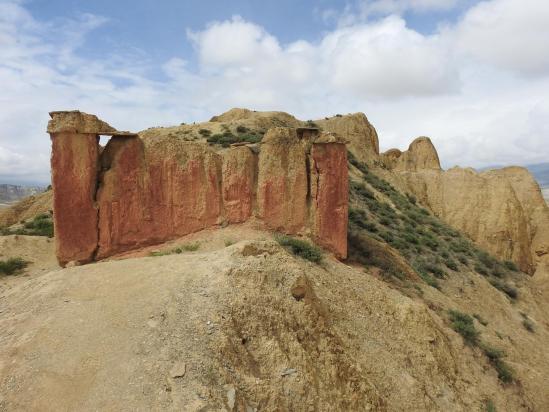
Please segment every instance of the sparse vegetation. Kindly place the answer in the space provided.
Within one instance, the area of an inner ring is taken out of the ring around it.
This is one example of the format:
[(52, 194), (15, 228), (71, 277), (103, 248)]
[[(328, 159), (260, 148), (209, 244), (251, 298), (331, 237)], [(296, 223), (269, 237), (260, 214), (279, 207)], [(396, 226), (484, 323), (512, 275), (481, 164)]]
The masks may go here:
[(504, 353), (501, 349), (494, 348), (484, 343), (480, 339), (480, 334), (476, 329), (474, 325), (473, 318), (467, 314), (454, 310), (449, 310), (448, 313), (451, 327), (462, 336), (466, 344), (480, 348), (498, 373), (498, 377), (502, 383), (510, 383), (515, 380), (514, 373), (510, 366), (503, 360)]
[(497, 412), (495, 405), (491, 399), (487, 399), (485, 402), (485, 412)]
[(9, 235), (20, 235), (39, 236), (54, 237), (54, 229), (53, 222), (51, 214), (47, 213), (44, 213), (37, 216), (30, 221), (23, 221), (20, 223), (24, 226), (19, 228), (14, 229), (4, 228), (0, 229), (0, 234), (4, 236)]
[(452, 328), (463, 337), (464, 341), (468, 344), (472, 346), (478, 345), (479, 341), (479, 333), (474, 326), (474, 322), (472, 317), (464, 313), (454, 310), (449, 310), (448, 313)]
[(349, 233), (348, 237), (348, 241), (354, 245), (354, 249), (351, 252), (353, 259), (368, 267), (372, 266), (380, 269), (382, 277), (386, 279), (395, 278), (403, 281), (406, 277), (402, 267), (399, 266), (392, 256), (387, 253), (376, 240), (358, 233)]
[(20, 273), (23, 269), (27, 267), (30, 262), (27, 261), (19, 257), (13, 257), (6, 260), (0, 260), (0, 274), (5, 275), (12, 275)]
[(535, 332), (535, 328), (534, 324), (531, 320), (526, 313), (521, 312), (521, 316), (523, 317), (522, 324), (523, 326), (528, 332), (533, 333)]
[[(256, 143), (261, 141), (263, 136), (259, 134), (253, 134), (251, 133), (235, 135), (227, 128), (221, 133), (208, 136), (207, 141), (212, 144), (218, 144), (224, 147), (228, 147), (232, 144), (237, 143)], [(245, 130), (248, 131), (248, 129)]]
[(500, 279), (494, 278), (496, 279), (490, 279), (490, 283), (497, 289), (501, 291), (506, 294), (509, 298), (513, 299), (517, 299), (518, 297), (518, 290), (509, 284), (505, 282)]
[[(436, 279), (447, 279), (447, 269), (456, 272), (473, 270), (489, 279), (491, 284), (513, 299), (518, 298), (518, 291), (503, 279), (510, 273), (516, 270), (516, 266), (511, 262), (502, 262), (480, 249), (458, 231), (450, 227), (418, 205), (415, 197), (409, 194), (403, 195), (390, 184), (370, 171), (368, 165), (357, 160), (352, 153), (348, 153), (349, 163), (362, 173), (362, 178), (350, 182), (351, 199), (349, 214), (349, 233), (361, 233), (383, 242), (398, 250), (424, 281), (431, 286), (441, 288)], [(358, 236), (351, 236), (349, 246), (350, 250), (360, 249), (351, 242)]]
[(503, 360), (504, 354), (502, 350), (494, 348), (490, 346), (485, 344), (481, 344), (480, 346), (484, 354), (485, 354), (492, 365), (496, 370), (498, 374), (500, 381), (507, 384), (512, 383), (515, 379), (514, 372), (510, 366)]
[(478, 322), (484, 326), (487, 326), (488, 324), (489, 323), (480, 316), (482, 315), (477, 314), (473, 314), (473, 316)]
[(192, 243), (187, 243), (176, 247), (172, 249), (163, 251), (154, 251), (150, 253), (150, 256), (164, 256), (174, 254), (180, 254), (184, 252), (182, 251), (195, 251), (199, 249), (200, 247), (200, 243), (198, 242), (190, 242)]
[(224, 242), (225, 247), (228, 247), (234, 244), (235, 242), (234, 240), (230, 239), (225, 239)]
[(275, 237), (279, 244), (290, 249), (292, 253), (303, 258), (315, 263), (319, 263), (322, 259), (323, 255), (321, 249), (315, 245), (303, 240), (284, 235), (279, 235)]

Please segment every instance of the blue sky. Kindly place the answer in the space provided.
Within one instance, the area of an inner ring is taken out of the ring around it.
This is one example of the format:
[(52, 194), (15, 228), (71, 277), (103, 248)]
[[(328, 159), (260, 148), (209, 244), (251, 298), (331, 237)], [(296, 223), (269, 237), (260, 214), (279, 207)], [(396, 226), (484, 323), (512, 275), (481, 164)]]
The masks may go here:
[(117, 128), (137, 131), (150, 126), (203, 120), (234, 107), (287, 111), (303, 119), (318, 118), (337, 113), (364, 112), (379, 132), (381, 150), (396, 147), (403, 149), (418, 135), (428, 135), (434, 140), (445, 168), (455, 165), (480, 167), (493, 164), (525, 164), (549, 161), (549, 2), (542, 0), (428, 0), (212, 1), (0, 0), (0, 182), (47, 182), (49, 175), (49, 140), (44, 131), (50, 110), (77, 109), (97, 114)]

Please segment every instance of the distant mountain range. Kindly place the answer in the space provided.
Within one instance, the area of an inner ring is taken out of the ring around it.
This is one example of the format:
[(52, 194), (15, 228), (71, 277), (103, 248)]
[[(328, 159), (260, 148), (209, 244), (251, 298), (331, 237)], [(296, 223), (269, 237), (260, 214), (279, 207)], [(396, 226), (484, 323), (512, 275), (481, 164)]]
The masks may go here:
[(0, 184), (0, 204), (7, 204), (15, 202), (25, 197), (43, 192), (45, 189), (45, 187), (35, 186), (23, 186), (7, 184)]
[(526, 166), (530, 172), (534, 175), (535, 179), (537, 180), (541, 187), (545, 188), (549, 188), (549, 163), (539, 163), (541, 164), (528, 165)]

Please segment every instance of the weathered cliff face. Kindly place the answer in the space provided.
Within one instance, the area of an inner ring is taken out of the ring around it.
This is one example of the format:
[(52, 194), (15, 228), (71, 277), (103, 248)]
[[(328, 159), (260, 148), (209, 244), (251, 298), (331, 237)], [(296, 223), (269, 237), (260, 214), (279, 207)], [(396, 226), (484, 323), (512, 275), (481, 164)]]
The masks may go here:
[(349, 194), (347, 171), (347, 152), (344, 146), (330, 141), (313, 145), (311, 156), (311, 194), (313, 217), (313, 233), (319, 244), (329, 249), (337, 251), (340, 257), (347, 256), (348, 198)]
[(319, 133), (317, 129), (271, 128), (260, 145), (235, 145), (225, 150), (215, 150), (205, 142), (187, 141), (163, 135), (143, 140), (137, 135), (116, 131), (97, 119), (98, 132), (113, 136), (101, 153), (96, 133), (80, 133), (80, 129), (89, 132), (97, 118), (84, 114), (79, 121), (71, 111), (67, 127), (62, 122), (61, 113), (55, 114), (50, 129), (53, 144), (52, 166), (57, 254), (61, 265), (70, 261), (87, 262), (147, 245), (158, 243), (217, 225), (243, 222), (256, 217), (260, 226), (290, 234), (307, 234), (341, 258), (346, 258), (346, 242), (348, 182), (345, 144), (333, 136)]
[(293, 231), (298, 231), (303, 229), (307, 221), (308, 210), (307, 206), (308, 180), (307, 161), (308, 143), (300, 139), (295, 129), (275, 128), (269, 131), (263, 140), (262, 149), (259, 155), (258, 193), (258, 214), (268, 227), (275, 230), (287, 229)]
[(398, 171), (436, 170), (440, 170), (441, 168), (437, 151), (431, 141), (428, 137), (418, 137), (410, 144), (408, 150), (403, 152), (397, 149), (391, 149), (381, 155), (382, 161), (386, 163), (389, 168)]
[(379, 158), (379, 145), (377, 132), (367, 118), (363, 113), (356, 113), (347, 115), (338, 115), (333, 117), (314, 121), (322, 129), (340, 136), (345, 139), (349, 150), (361, 161), (369, 163)]
[(60, 262), (66, 262), (72, 260), (83, 262), (88, 262), (92, 260), (97, 246), (98, 232), (97, 234), (98, 211), (95, 205), (95, 195), (97, 182), (99, 149), (98, 138), (95, 134), (85, 133), (60, 132), (55, 134), (55, 138), (52, 139), (52, 155), (51, 159), (52, 171), (54, 218), (54, 223), (56, 235), (56, 252)]
[(394, 149), (382, 154), (381, 159), (389, 171), (384, 173), (385, 177), (403, 190), (413, 194), (436, 215), (452, 226), (468, 235), (478, 244), (501, 259), (512, 260), (525, 272), (533, 273), (548, 251), (549, 210), (542, 197), (538, 185), (526, 169), (513, 167), (479, 173), (471, 169), (453, 168), (447, 171), (441, 170), (437, 153), (429, 139), (423, 137), (415, 140), (410, 146), (409, 150), (401, 153)]

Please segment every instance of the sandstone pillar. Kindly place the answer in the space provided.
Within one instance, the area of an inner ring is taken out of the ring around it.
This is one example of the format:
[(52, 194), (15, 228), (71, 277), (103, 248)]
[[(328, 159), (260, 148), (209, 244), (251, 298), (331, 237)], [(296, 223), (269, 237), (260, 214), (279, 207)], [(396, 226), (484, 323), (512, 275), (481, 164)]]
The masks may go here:
[(270, 229), (292, 234), (298, 233), (306, 227), (307, 209), (308, 180), (306, 164), (307, 155), (305, 143), (298, 138), (296, 130), (287, 128), (271, 128), (263, 138), (258, 167), (258, 191), (257, 195), (258, 207), (258, 217), (263, 220), (266, 226)]
[(61, 265), (74, 261), (80, 263), (85, 263), (93, 260), (98, 244), (98, 211), (95, 205), (99, 167), (99, 135), (105, 135), (136, 136), (130, 133), (118, 131), (99, 119), (95, 116), (77, 111), (64, 111), (60, 112), (51, 112), (47, 130), (52, 140), (52, 152), (51, 159), (54, 217), (54, 224), (57, 259)]
[(222, 176), (222, 195), (225, 214), (225, 218), (228, 223), (239, 223), (247, 221), (251, 216), (253, 209), (255, 182), (255, 178), (256, 158), (250, 148), (244, 146), (232, 147), (223, 157)]
[(55, 238), (57, 259), (62, 266), (71, 261), (76, 261), (82, 263), (92, 261), (97, 246), (98, 236), (98, 212), (94, 204), (97, 181), (99, 148), (97, 135), (88, 133), (66, 132), (51, 133), (52, 145), (52, 154), (51, 158)]
[(348, 183), (347, 150), (345, 144), (337, 142), (317, 143), (312, 145), (311, 154), (311, 197), (312, 231), (314, 237), (319, 244), (334, 252), (337, 257), (343, 259), (347, 257), (347, 235), (349, 194)]

